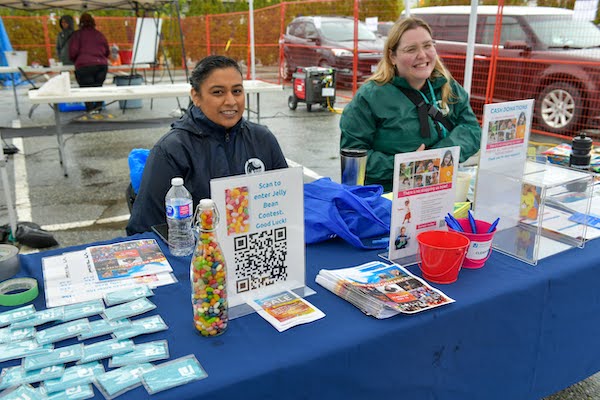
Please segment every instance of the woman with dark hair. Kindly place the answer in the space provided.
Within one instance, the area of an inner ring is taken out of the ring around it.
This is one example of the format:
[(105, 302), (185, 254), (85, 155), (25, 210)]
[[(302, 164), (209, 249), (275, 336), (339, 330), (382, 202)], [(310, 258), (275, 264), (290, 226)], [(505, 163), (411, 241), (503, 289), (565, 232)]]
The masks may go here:
[[(367, 149), (368, 153), (365, 184), (382, 184), (385, 190), (391, 190), (395, 154), (426, 149), (461, 146), (460, 159), (464, 161), (479, 150), (482, 131), (470, 105), (467, 93), (452, 77), (437, 54), (431, 30), (425, 21), (417, 18), (408, 18), (397, 21), (390, 30), (384, 48), (384, 55), (372, 77), (360, 88), (350, 103), (345, 107), (340, 122), (342, 148)], [(450, 129), (429, 114), (425, 116), (426, 127), (422, 127), (418, 110), (411, 97), (416, 98), (425, 103), (428, 108), (444, 115)]]
[(57, 36), (56, 47), (57, 61), (61, 62), (65, 65), (72, 65), (73, 63), (69, 55), (69, 45), (70, 39), (74, 31), (74, 21), (71, 15), (65, 15), (60, 18), (59, 23), (61, 31)]
[[(73, 33), (69, 45), (69, 55), (75, 66), (75, 77), (80, 87), (101, 87), (106, 77), (108, 66), (108, 59), (110, 52), (107, 40), (103, 34), (95, 28), (95, 22), (92, 16), (88, 13), (83, 13), (80, 18), (79, 27), (81, 28)], [(96, 113), (98, 113), (102, 106), (102, 102), (86, 102), (86, 111)]]
[(223, 56), (213, 55), (202, 59), (195, 67), (190, 76), (192, 103), (185, 114), (171, 126), (171, 130), (155, 144), (146, 162), (139, 191), (134, 203), (130, 219), (126, 230), (129, 235), (150, 230), (151, 226), (165, 223), (165, 196), (170, 187), (171, 177), (183, 177), (185, 187), (191, 192), (195, 207), (202, 198), (210, 198), (210, 180), (215, 178), (261, 172), (287, 167), (287, 163), (275, 137), (267, 127), (244, 120), (245, 100), (242, 73), (235, 60)]

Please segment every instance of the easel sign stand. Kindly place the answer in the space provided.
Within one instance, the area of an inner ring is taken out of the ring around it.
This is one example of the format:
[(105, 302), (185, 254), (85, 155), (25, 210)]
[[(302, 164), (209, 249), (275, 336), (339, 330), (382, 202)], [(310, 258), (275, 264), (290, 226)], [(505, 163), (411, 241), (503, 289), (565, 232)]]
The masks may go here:
[(227, 265), (227, 289), (229, 308), (229, 318), (234, 319), (254, 312), (253, 308), (246, 304), (248, 300), (262, 297), (290, 289), (303, 298), (315, 292), (305, 284), (305, 253), (303, 187), (303, 167), (294, 167), (266, 172), (215, 179), (211, 180), (211, 196), (218, 208), (221, 218), (217, 234)]
[(592, 192), (592, 174), (550, 164), (538, 163), (526, 160), (534, 100), (523, 100), (511, 102), (489, 104), (484, 107), (480, 162), (476, 185), (474, 208), (476, 218), (490, 222), (500, 218), (492, 245), (494, 249), (535, 266), (540, 259), (574, 247), (584, 247), (586, 225), (569, 220), (574, 214), (565, 200), (575, 197), (583, 199), (584, 207), (579, 211), (588, 215)]
[(396, 154), (394, 160), (394, 168), (392, 210), (390, 229), (389, 250), (387, 255), (381, 254), (383, 258), (404, 266), (417, 263), (418, 245), (415, 237), (422, 232), (445, 227), (445, 217), (448, 212), (452, 212), (454, 205), (458, 164), (460, 153), (460, 146), (442, 148), (416, 152)]

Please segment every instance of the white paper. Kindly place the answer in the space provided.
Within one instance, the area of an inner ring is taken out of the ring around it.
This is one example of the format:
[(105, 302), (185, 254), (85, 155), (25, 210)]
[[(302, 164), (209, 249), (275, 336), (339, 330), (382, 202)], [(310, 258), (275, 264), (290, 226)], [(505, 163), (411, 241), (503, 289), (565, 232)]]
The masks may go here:
[(134, 287), (145, 284), (151, 287), (156, 287), (175, 283), (177, 279), (170, 273), (163, 273), (139, 277), (98, 282), (96, 278), (96, 274), (88, 260), (89, 260), (86, 250), (65, 253), (61, 255), (42, 258), (42, 264), (46, 301), (46, 308), (71, 304), (96, 299), (102, 299), (105, 293)]
[(418, 251), (416, 237), (419, 233), (434, 229), (446, 228), (444, 218), (446, 214), (453, 211), (456, 187), (456, 180), (460, 147), (453, 147), (406, 153), (396, 154), (394, 164), (392, 211), (390, 230), (390, 243), (388, 256), (390, 260), (395, 260), (416, 255)]
[(253, 292), (268, 285), (281, 290), (292, 290), (304, 286), (305, 276), (303, 185), (302, 167), (216, 179), (211, 180), (211, 194), (220, 214), (220, 220), (217, 233), (227, 264), (227, 285), (229, 308), (245, 303), (245, 296), (254, 297)]

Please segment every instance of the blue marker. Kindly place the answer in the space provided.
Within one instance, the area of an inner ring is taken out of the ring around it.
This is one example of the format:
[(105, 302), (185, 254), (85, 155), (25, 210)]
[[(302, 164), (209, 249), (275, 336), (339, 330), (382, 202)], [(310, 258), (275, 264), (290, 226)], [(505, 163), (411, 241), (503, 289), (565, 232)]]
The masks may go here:
[(499, 222), (500, 218), (497, 218), (491, 225), (487, 233), (489, 233), (493, 232), (496, 228)]
[(460, 232), (464, 232), (464, 231), (459, 223), (452, 219), (448, 217), (445, 217), (445, 220), (448, 226), (454, 230)]
[(448, 217), (454, 224), (455, 225), (461, 229), (456, 229), (459, 230), (460, 232), (464, 232), (464, 230), (462, 227), (462, 226), (458, 220), (450, 213), (447, 214)]
[(468, 219), (471, 227), (472, 233), (477, 234), (476, 222), (470, 210), (468, 210)]

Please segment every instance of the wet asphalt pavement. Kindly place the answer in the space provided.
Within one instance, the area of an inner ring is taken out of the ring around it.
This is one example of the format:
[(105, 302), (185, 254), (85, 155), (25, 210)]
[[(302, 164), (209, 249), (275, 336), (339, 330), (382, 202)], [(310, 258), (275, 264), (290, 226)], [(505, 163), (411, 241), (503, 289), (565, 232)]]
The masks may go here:
[[(65, 153), (70, 175), (64, 178), (59, 160), (57, 142), (54, 134), (54, 117), (50, 106), (41, 105), (34, 110), (30, 119), (27, 115), (31, 108), (27, 98), (27, 88), (22, 85), (17, 88), (21, 115), (17, 117), (11, 88), (0, 89), (0, 133), (6, 143), (15, 145), (20, 151), (8, 157), (7, 168), (10, 191), (19, 221), (32, 221), (51, 231), (62, 247), (77, 245), (124, 236), (124, 231), (129, 215), (125, 194), (129, 181), (127, 157), (132, 148), (150, 148), (168, 129), (179, 106), (187, 106), (188, 99), (155, 99), (150, 109), (150, 100), (143, 100), (143, 108), (121, 111), (117, 103), (108, 105), (106, 111), (114, 117), (103, 121), (69, 122), (65, 125)], [(277, 138), (290, 164), (296, 163), (305, 167), (305, 181), (310, 181), (319, 176), (327, 176), (338, 182), (340, 178), (338, 114), (314, 104), (310, 113), (302, 103), (294, 112), (287, 107), (287, 98), (292, 93), (289, 86), (280, 93), (261, 94), (261, 124), (267, 125)], [(600, 399), (600, 375), (596, 375), (545, 399), (549, 400), (584, 399)], [(3, 183), (0, 189), (0, 224), (9, 223)], [(335, 106), (338, 110), (347, 102), (351, 92), (340, 91)], [(69, 120), (81, 116), (81, 112), (62, 113), (64, 119)], [(12, 129), (14, 119), (20, 121), (21, 129)], [(251, 96), (251, 107), (255, 107), (257, 99)], [(250, 119), (256, 121), (254, 114)]]

